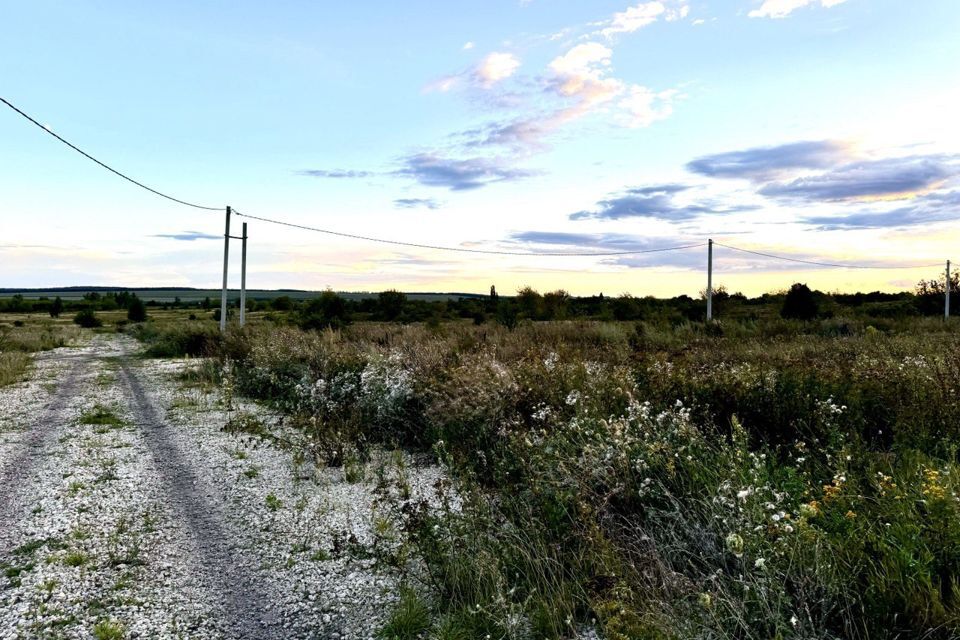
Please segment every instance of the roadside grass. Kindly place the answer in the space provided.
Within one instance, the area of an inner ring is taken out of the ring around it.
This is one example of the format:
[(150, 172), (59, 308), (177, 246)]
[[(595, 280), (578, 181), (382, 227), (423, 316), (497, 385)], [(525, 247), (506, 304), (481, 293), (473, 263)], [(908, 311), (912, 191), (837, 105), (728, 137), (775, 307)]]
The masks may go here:
[[(833, 319), (809, 323), (775, 320), (706, 325), (578, 321), (522, 324), (514, 330), (452, 322), (439, 328), (359, 323), (339, 331), (305, 332), (282, 326), (228, 332), (221, 345), (220, 384), (236, 393), (263, 400), (303, 435), (284, 444), (296, 455), (344, 468), (345, 481), (359, 481), (375, 446), (431, 452), (449, 477), (430, 502), (414, 497), (406, 473), (373, 465), (378, 494), (377, 535), (395, 537), (394, 558), (418, 557), (419, 563), (394, 562), (407, 584), (380, 637), (567, 638), (589, 628), (610, 639), (711, 637), (768, 638), (950, 638), (960, 630), (960, 475), (956, 454), (960, 440), (960, 333), (954, 323)], [(236, 422), (227, 431), (261, 437), (256, 425)]]
[(0, 352), (0, 387), (18, 382), (24, 379), (32, 364), (32, 358), (26, 353), (15, 351), (10, 352)]
[(123, 640), (126, 635), (126, 629), (121, 623), (107, 619), (99, 622), (92, 628), (92, 634), (95, 640)]
[(431, 626), (431, 611), (428, 605), (416, 591), (408, 587), (401, 587), (399, 594), (399, 600), (392, 610), (387, 622), (380, 630), (377, 637), (383, 640), (416, 640), (423, 637)]

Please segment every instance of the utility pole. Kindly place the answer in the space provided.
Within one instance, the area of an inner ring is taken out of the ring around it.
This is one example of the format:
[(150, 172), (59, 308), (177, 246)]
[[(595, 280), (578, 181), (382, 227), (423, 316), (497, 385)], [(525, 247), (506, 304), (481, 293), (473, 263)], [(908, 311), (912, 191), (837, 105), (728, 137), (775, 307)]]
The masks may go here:
[(713, 316), (712, 309), (712, 299), (713, 295), (712, 282), (713, 245), (713, 239), (708, 239), (707, 279), (706, 300), (706, 317), (707, 321), (711, 321)]
[(223, 263), (223, 272), (220, 321), (219, 326), (222, 334), (226, 328), (227, 310), (227, 296), (229, 251), (230, 229), (231, 207), (227, 206), (225, 212), (224, 256)]
[(950, 314), (951, 279), (950, 272), (950, 260), (946, 260), (946, 265), (945, 297), (944, 319), (948, 321)]
[(240, 308), (239, 323), (241, 327), (245, 325), (246, 297), (246, 279), (247, 235), (247, 222), (242, 223), (242, 255), (241, 278)]

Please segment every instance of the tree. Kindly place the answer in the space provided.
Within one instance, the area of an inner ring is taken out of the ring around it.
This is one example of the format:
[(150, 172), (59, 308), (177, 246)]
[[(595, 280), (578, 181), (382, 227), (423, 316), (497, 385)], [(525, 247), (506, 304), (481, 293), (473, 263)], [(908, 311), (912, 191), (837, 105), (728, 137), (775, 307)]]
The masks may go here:
[(49, 308), (49, 315), (53, 318), (58, 318), (62, 312), (64, 307), (62, 299), (58, 295), (54, 300)]
[(787, 319), (810, 320), (816, 318), (819, 312), (819, 307), (813, 292), (809, 288), (806, 284), (798, 283), (794, 283), (786, 294), (781, 312), (781, 316)]
[(293, 300), (288, 296), (279, 296), (273, 299), (270, 303), (272, 309), (276, 311), (289, 311), (294, 307)]
[(381, 318), (390, 321), (395, 320), (402, 314), (406, 300), (406, 295), (400, 291), (394, 290), (389, 290), (380, 293), (378, 296), (378, 312)]
[(568, 308), (570, 297), (566, 291), (561, 289), (556, 291), (547, 293), (543, 297), (544, 318), (550, 320), (564, 319), (567, 315)]
[(311, 299), (306, 303), (301, 311), (298, 324), (304, 330), (318, 330), (326, 328), (339, 328), (349, 323), (349, 313), (347, 309), (346, 301), (328, 288), (319, 297)]
[(520, 289), (517, 294), (517, 301), (521, 314), (526, 318), (533, 319), (537, 319), (540, 315), (542, 311), (542, 296), (531, 287), (527, 286)]
[(127, 317), (129, 321), (137, 323), (146, 321), (147, 315), (146, 306), (140, 298), (135, 295), (129, 301), (127, 309)]
[(499, 298), (495, 285), (491, 285), (489, 299), (488, 299), (486, 307), (489, 312), (494, 312), (498, 308)]

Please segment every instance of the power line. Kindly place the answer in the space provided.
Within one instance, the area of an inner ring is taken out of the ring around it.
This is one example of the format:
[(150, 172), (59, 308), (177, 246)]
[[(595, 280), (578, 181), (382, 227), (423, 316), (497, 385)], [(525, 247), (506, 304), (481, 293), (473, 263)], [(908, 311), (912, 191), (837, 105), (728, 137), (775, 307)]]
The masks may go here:
[(274, 224), (346, 238), (399, 246), (455, 252), (491, 255), (525, 256), (566, 257), (588, 257), (621, 256), (667, 252), (705, 246), (706, 243), (700, 243), (633, 251), (603, 252), (522, 252), (498, 250), (473, 249), (461, 247), (415, 243), (345, 233), (242, 213), (234, 209), (233, 213), (239, 216)]
[(724, 247), (732, 250), (774, 259), (817, 266), (851, 269), (896, 269), (927, 268), (938, 267), (942, 264), (907, 265), (887, 266), (855, 265), (821, 262), (794, 258), (752, 250), (737, 247), (714, 241), (715, 245)]
[(223, 207), (210, 207), (196, 204), (173, 197), (150, 187), (130, 177), (99, 160), (63, 138), (14, 105), (0, 95), (0, 101), (24, 118), (61, 142), (90, 160), (118, 176), (148, 191), (164, 198), (180, 204), (199, 209), (214, 211), (221, 211)]
[[(233, 210), (236, 215), (269, 223), (346, 238), (397, 246), (454, 252), (487, 255), (555, 257), (602, 257), (625, 256), (658, 253), (682, 250), (705, 246), (706, 242), (642, 250), (601, 252), (527, 252), (479, 249), (407, 242), (341, 232), (252, 215)], [(210, 207), (179, 199), (152, 188), (111, 167), (60, 136), (14, 105), (0, 95), (0, 101), (21, 116), (59, 141), (98, 165), (125, 180), (147, 191), (171, 201), (194, 208), (211, 211), (220, 211), (223, 207)], [(884, 266), (877, 266), (831, 263), (794, 258), (737, 247), (714, 241), (714, 244), (736, 251), (779, 260), (824, 267), (850, 269), (886, 269), (929, 268), (941, 266), (939, 264)]]

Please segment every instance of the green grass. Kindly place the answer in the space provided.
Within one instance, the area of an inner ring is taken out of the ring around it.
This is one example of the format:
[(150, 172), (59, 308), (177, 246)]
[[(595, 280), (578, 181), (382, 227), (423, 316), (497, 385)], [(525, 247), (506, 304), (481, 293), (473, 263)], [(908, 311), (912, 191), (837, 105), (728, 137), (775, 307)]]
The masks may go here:
[(92, 630), (93, 637), (97, 640), (121, 640), (126, 637), (126, 632), (125, 627), (121, 623), (109, 620), (104, 620), (97, 623)]
[(404, 586), (400, 591), (400, 596), (399, 600), (390, 613), (387, 623), (379, 631), (378, 638), (385, 640), (415, 640), (422, 637), (431, 625), (431, 610), (416, 591)]
[(87, 564), (89, 560), (89, 555), (79, 550), (75, 550), (66, 554), (63, 559), (63, 564), (69, 567), (81, 567)]
[(383, 631), (384, 637), (565, 638), (579, 627), (594, 627), (605, 638), (737, 637), (742, 638), (950, 638), (960, 633), (960, 428), (960, 323), (856, 317), (810, 322), (747, 318), (722, 324), (637, 322), (522, 323), (513, 330), (454, 322), (437, 327), (359, 323), (336, 332), (303, 332), (288, 327), (254, 328), (226, 335), (221, 354), (232, 362), (232, 389), (271, 404), (295, 430), (283, 446), (331, 465), (342, 465), (345, 479), (357, 482), (374, 446), (432, 453), (450, 480), (430, 504), (417, 499), (401, 454), (389, 469), (376, 467), (378, 558), (402, 567), (415, 557), (420, 594), (406, 593)]
[(119, 427), (124, 425), (123, 420), (116, 414), (112, 408), (100, 404), (96, 404), (91, 408), (85, 411), (79, 418), (79, 423), (86, 425), (94, 425), (110, 427)]
[(275, 494), (269, 493), (265, 498), (265, 506), (271, 511), (276, 511), (282, 508), (283, 504), (282, 500), (278, 498)]
[(32, 360), (28, 354), (17, 351), (10, 352), (0, 352), (0, 387), (18, 382), (24, 379), (32, 364)]

